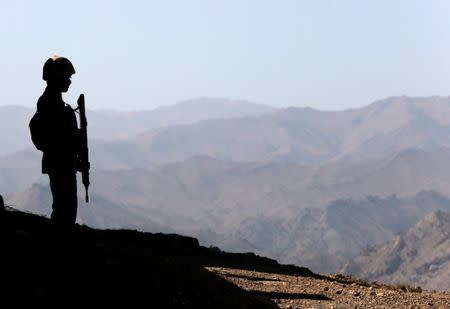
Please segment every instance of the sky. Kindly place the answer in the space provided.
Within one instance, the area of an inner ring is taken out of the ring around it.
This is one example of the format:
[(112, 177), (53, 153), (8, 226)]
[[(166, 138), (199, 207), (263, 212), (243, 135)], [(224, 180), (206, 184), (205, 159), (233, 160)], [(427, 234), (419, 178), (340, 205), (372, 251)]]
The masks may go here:
[(21, 105), (33, 107), (46, 84), (41, 80), (42, 66), (46, 59), (55, 54), (67, 57), (72, 61), (77, 72), (72, 79), (73, 84), (65, 97), (66, 102), (74, 105), (79, 94), (85, 93), (87, 106), (94, 109), (142, 110), (200, 97), (220, 97), (245, 100), (277, 106), (309, 106), (317, 109), (334, 110), (363, 106), (385, 97), (403, 95), (413, 96), (450, 95), (450, 1), (378, 0), (369, 1), (281, 0), (228, 0), (100, 1), (0, 0), (0, 105)]

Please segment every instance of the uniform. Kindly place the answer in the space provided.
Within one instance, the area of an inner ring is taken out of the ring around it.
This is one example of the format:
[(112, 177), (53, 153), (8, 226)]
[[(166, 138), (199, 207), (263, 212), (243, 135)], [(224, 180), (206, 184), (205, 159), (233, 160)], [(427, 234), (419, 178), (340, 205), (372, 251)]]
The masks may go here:
[(57, 225), (68, 226), (75, 224), (77, 209), (77, 191), (76, 176), (77, 158), (79, 150), (79, 143), (78, 128), (75, 113), (70, 106), (64, 103), (60, 94), (51, 91), (47, 89), (39, 99), (37, 105), (37, 112), (40, 113), (43, 125), (42, 140), (43, 147), (42, 166), (42, 173), (49, 175), (51, 192), (53, 196), (52, 213), (51, 218)]
[(75, 73), (72, 63), (67, 58), (55, 56), (46, 61), (43, 68), (43, 78), (47, 83), (47, 87), (37, 103), (37, 112), (30, 122), (31, 137), (36, 147), (43, 152), (42, 161), (42, 173), (48, 174), (53, 199), (51, 219), (56, 229), (57, 236), (63, 236), (65, 231), (70, 231), (76, 222), (77, 208), (77, 183), (76, 179), (77, 165), (80, 150), (79, 131), (74, 110), (62, 100), (62, 93), (67, 91), (71, 83), (70, 77)]

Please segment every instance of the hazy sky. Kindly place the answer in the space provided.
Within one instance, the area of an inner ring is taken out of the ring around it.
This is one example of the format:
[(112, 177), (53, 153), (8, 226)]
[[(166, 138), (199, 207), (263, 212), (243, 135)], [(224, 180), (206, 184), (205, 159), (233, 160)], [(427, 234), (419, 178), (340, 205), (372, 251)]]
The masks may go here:
[(84, 92), (90, 108), (147, 109), (202, 96), (225, 97), (247, 100), (279, 106), (309, 106), (321, 109), (340, 109), (365, 105), (375, 100), (395, 95), (425, 96), (450, 94), (450, 1), (377, 0), (333, 1), (234, 0), (124, 1), (56, 1), (42, 0), (36, 1), (0, 0), (0, 85), (0, 105), (11, 104), (34, 106), (45, 85), (41, 78), (42, 65), (49, 56), (57, 54), (71, 58), (77, 71), (73, 78), (73, 85), (66, 97), (67, 103), (73, 103), (80, 92)]

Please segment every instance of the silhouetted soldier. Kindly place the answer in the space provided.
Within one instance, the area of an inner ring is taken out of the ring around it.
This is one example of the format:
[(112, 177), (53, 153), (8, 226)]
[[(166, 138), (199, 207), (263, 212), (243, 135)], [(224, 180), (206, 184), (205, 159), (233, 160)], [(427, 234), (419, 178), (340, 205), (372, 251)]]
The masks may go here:
[(71, 83), (71, 76), (76, 72), (70, 61), (64, 57), (54, 56), (46, 61), (43, 68), (43, 78), (47, 83), (47, 87), (37, 103), (37, 111), (30, 122), (30, 128), (33, 142), (37, 148), (43, 152), (42, 163), (42, 174), (49, 174), (50, 186), (53, 198), (51, 219), (55, 226), (57, 235), (62, 237), (73, 228), (76, 220), (77, 210), (77, 187), (76, 176), (78, 156), (80, 150), (79, 131), (74, 110), (62, 100), (62, 93), (67, 92)]

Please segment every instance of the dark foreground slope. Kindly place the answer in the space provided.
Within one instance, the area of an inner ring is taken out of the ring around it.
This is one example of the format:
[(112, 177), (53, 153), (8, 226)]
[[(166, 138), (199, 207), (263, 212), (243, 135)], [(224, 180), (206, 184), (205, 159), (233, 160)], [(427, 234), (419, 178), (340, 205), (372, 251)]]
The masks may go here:
[(201, 247), (196, 239), (175, 235), (143, 233), (129, 230), (96, 230), (77, 225), (72, 241), (61, 248), (55, 245), (49, 219), (30, 214), (11, 210), (1, 212), (0, 219), (1, 275), (0, 306), (12, 302), (18, 307), (31, 304), (34, 308), (54, 307), (63, 308), (71, 307), (90, 308), (228, 308), (272, 308), (277, 306), (269, 299), (244, 290), (206, 270), (204, 266), (229, 267), (298, 275), (315, 276), (308, 269), (279, 265), (276, 261), (249, 254), (229, 254), (216, 249)]

